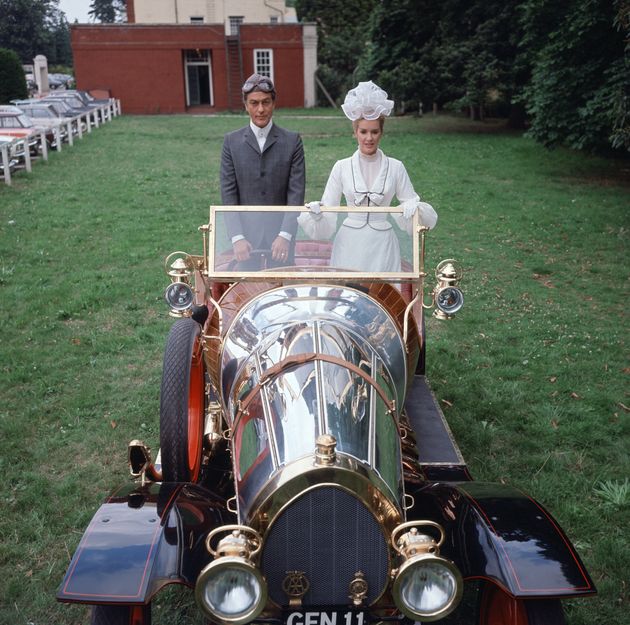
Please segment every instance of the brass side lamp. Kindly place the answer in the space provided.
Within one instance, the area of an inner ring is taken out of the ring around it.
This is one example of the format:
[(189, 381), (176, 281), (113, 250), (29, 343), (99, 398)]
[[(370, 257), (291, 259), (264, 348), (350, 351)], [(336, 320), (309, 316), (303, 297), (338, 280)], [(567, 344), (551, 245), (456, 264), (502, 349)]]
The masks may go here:
[(194, 294), (191, 285), (191, 279), (194, 269), (194, 264), (192, 258), (187, 254), (183, 252), (174, 252), (167, 257), (165, 261), (165, 270), (171, 281), (165, 292), (165, 298), (170, 308), (169, 315), (177, 318), (186, 316), (190, 316), (192, 306), (194, 302)]
[(464, 303), (464, 297), (462, 291), (457, 287), (463, 276), (463, 270), (460, 264), (456, 261), (452, 259), (447, 259), (440, 262), (436, 268), (435, 273), (437, 281), (433, 291), (433, 297), (436, 308), (432, 316), (443, 320), (452, 318), (462, 307)]

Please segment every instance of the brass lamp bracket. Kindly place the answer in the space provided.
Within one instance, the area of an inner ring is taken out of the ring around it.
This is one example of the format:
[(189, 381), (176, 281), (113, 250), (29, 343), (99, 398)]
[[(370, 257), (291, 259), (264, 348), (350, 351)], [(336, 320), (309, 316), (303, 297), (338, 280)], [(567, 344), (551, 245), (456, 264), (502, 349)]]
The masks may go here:
[[(406, 559), (419, 553), (439, 554), (439, 550), (445, 539), (445, 533), (443, 528), (437, 523), (427, 520), (420, 521), (412, 521), (404, 523), (395, 528), (391, 536), (391, 542), (394, 550)], [(437, 543), (434, 538), (426, 534), (422, 534), (417, 529), (421, 527), (431, 527), (438, 530), (440, 536)], [(408, 530), (403, 534), (403, 530)]]
[(194, 259), (188, 253), (181, 251), (177, 251), (168, 255), (165, 260), (164, 263), (165, 272), (170, 278), (172, 282), (183, 282), (189, 285), (190, 281), (190, 277), (194, 273), (195, 267)]
[[(238, 556), (251, 561), (259, 552), (262, 546), (262, 537), (258, 532), (247, 526), (233, 524), (235, 525), (227, 525), (216, 528), (208, 534), (205, 544), (209, 553), (214, 557)], [(215, 549), (212, 544), (213, 539), (220, 534), (228, 534), (219, 540)]]

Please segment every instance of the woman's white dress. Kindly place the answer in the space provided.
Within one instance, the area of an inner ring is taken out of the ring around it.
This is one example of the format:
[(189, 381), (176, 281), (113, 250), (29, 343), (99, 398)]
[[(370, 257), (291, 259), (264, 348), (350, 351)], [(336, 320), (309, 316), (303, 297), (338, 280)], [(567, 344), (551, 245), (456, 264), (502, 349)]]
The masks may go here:
[[(336, 162), (329, 176), (321, 202), (322, 206), (339, 206), (343, 194), (349, 210), (334, 240), (330, 265), (338, 268), (371, 272), (399, 272), (401, 268), (400, 249), (398, 239), (387, 213), (367, 213), (356, 210), (361, 206), (390, 206), (395, 195), (400, 205), (410, 202), (417, 204), (420, 199), (416, 193), (404, 166), (401, 161), (385, 156), (379, 148), (374, 156), (363, 155), (357, 150), (351, 157)], [(308, 236), (314, 239), (331, 237), (336, 230), (337, 213), (303, 214), (298, 221)], [(430, 227), (436, 224), (437, 216), (431, 206), (423, 203), (420, 209), (420, 220)], [(398, 226), (410, 232), (411, 220), (399, 215), (391, 215)]]

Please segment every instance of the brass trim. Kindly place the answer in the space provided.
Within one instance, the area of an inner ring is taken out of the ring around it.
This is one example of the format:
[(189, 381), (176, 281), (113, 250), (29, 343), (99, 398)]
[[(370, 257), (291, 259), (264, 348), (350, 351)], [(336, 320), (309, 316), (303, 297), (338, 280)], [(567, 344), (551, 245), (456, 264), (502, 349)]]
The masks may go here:
[(335, 466), (322, 466), (314, 464), (313, 456), (307, 456), (294, 461), (281, 469), (269, 480), (252, 500), (244, 516), (249, 524), (264, 535), (280, 513), (297, 498), (310, 490), (324, 486), (336, 486), (358, 498), (390, 533), (398, 525), (403, 517), (402, 505), (392, 494), (389, 487), (374, 470), (353, 457), (337, 452), (336, 462)]
[(289, 599), (289, 606), (293, 608), (299, 608), (302, 604), (302, 598), (308, 591), (310, 587), (310, 583), (304, 571), (288, 571), (282, 583), (282, 589)]
[(413, 508), (415, 504), (415, 499), (412, 494), (406, 493), (405, 492), (403, 506), (405, 510), (406, 511)]
[(164, 265), (165, 273), (170, 277), (172, 282), (183, 281), (189, 283), (189, 280), (177, 278), (190, 278), (194, 272), (195, 266), (194, 257), (186, 252), (182, 251), (174, 251), (165, 258)]
[[(238, 515), (238, 508), (237, 497), (233, 496), (226, 501), (226, 507), (228, 511), (234, 514)], [(231, 504), (234, 504), (234, 508), (231, 507)]]
[[(463, 581), (461, 573), (455, 564), (451, 561), (438, 555), (434, 555), (430, 553), (420, 553), (405, 560), (398, 570), (395, 578), (392, 584), (392, 596), (396, 605), (400, 611), (413, 621), (430, 622), (436, 621), (445, 617), (455, 609), (461, 600), (463, 593)], [(441, 609), (432, 612), (424, 611), (415, 611), (405, 604), (401, 596), (400, 588), (403, 580), (408, 571), (420, 565), (425, 562), (438, 563), (445, 568), (449, 570), (455, 579), (455, 591), (450, 599)]]
[[(227, 557), (235, 555), (251, 560), (259, 553), (262, 547), (262, 538), (258, 532), (247, 526), (235, 524), (231, 524), (218, 527), (211, 531), (206, 538), (205, 542), (206, 548), (211, 555), (215, 558), (220, 557)], [(229, 533), (229, 535), (223, 538), (218, 542), (217, 549), (212, 548), (212, 539), (222, 533)]]
[(209, 249), (208, 242), (211, 225), (209, 223), (199, 226), (198, 230), (202, 232), (203, 246), (203, 252), (201, 270), (203, 274), (207, 274), (208, 268), (207, 261), (209, 253)]
[[(436, 552), (439, 553), (439, 549), (444, 542), (446, 534), (441, 525), (433, 521), (427, 520), (416, 520), (403, 523), (394, 529), (391, 535), (391, 543), (396, 552), (405, 557), (409, 557), (405, 550), (405, 545), (404, 540), (406, 535), (419, 535), (417, 530), (421, 527), (432, 527), (440, 531), (440, 537), (436, 544), (433, 540)], [(404, 530), (409, 530), (409, 531), (398, 540), (399, 534)]]
[[(396, 411), (396, 403), (395, 399), (390, 400), (376, 379), (352, 363), (337, 357), (318, 352), (312, 352), (287, 357), (277, 363), (269, 369), (263, 371), (258, 360), (258, 354), (255, 354), (259, 382), (252, 388), (241, 402), (234, 416), (232, 426), (236, 430), (242, 414), (246, 414), (247, 408), (259, 392), (264, 400), (268, 401), (266, 393), (266, 387), (269, 382), (275, 379), (289, 369), (319, 360), (343, 367), (359, 376), (370, 385), (370, 388), (376, 391), (386, 407), (386, 412), (392, 416), (397, 427), (398, 419)], [(265, 411), (270, 410), (266, 404)]]
[(368, 591), (368, 584), (365, 578), (365, 574), (361, 571), (356, 571), (354, 579), (350, 582), (349, 589), (349, 598), (351, 599), (353, 606), (360, 607), (365, 599)]
[(336, 462), (336, 446), (337, 442), (334, 436), (327, 434), (319, 435), (316, 440), (315, 463), (321, 466), (333, 466)]
[[(396, 572), (392, 585), (392, 595), (397, 606), (401, 612), (411, 619), (426, 622), (431, 622), (443, 618), (455, 609), (463, 594), (463, 581), (461, 573), (456, 565), (451, 561), (439, 556), (440, 548), (445, 540), (446, 535), (442, 526), (434, 521), (426, 520), (404, 522), (391, 533), (391, 543), (401, 560), (401, 564)], [(422, 612), (420, 606), (410, 606), (406, 604), (401, 592), (401, 586), (406, 575), (425, 563), (439, 564), (450, 571), (455, 581), (455, 590), (448, 601), (442, 608), (430, 612), (426, 610)], [(439, 531), (440, 535), (438, 541), (428, 534), (419, 532), (419, 528), (430, 527)]]
[(417, 289), (415, 296), (410, 302), (405, 309), (403, 325), (403, 341), (405, 348), (406, 353), (409, 353), (408, 338), (408, 334), (409, 316), (414, 306), (418, 300), (420, 295), (421, 291)]
[(213, 306), (217, 312), (218, 316), (218, 336), (208, 336), (208, 338), (216, 338), (222, 341), (223, 333), (223, 312), (219, 304), (212, 296), (208, 296), (207, 300), (208, 299)]
[[(273, 501), (267, 509), (266, 505), (271, 503), (265, 501), (259, 509), (255, 519), (264, 527), (259, 530), (264, 535), (264, 540), (276, 521), (284, 511), (288, 507), (301, 496), (315, 489), (327, 487), (335, 487), (359, 499), (367, 508), (376, 520), (385, 541), (389, 546), (392, 526), (396, 518), (401, 519), (399, 510), (389, 510), (391, 517), (383, 513), (375, 512), (374, 506), (355, 490), (346, 486), (338, 481), (339, 474), (332, 476), (334, 480), (325, 480), (300, 489), (289, 498), (279, 507), (273, 507)], [(370, 605), (375, 606), (387, 594), (391, 586), (390, 582), (385, 582), (383, 589)], [(392, 551), (388, 548), (387, 568), (389, 572), (388, 579), (393, 572)], [(384, 500), (382, 493), (376, 491), (372, 493), (375, 498), (379, 496)], [(279, 607), (270, 597), (269, 602), (275, 607)], [(328, 471), (329, 469), (318, 468), (318, 472)], [(339, 467), (335, 467), (332, 471), (336, 471)]]
[[(235, 556), (221, 556), (209, 563), (200, 573), (195, 583), (195, 599), (202, 612), (214, 620), (227, 625), (245, 625), (255, 620), (265, 608), (268, 602), (268, 591), (266, 582), (259, 569), (249, 560), (243, 557)], [(223, 569), (234, 569), (245, 571), (253, 576), (258, 582), (261, 593), (258, 601), (247, 611), (236, 616), (218, 615), (211, 611), (204, 599), (204, 592), (207, 581), (213, 572)]]

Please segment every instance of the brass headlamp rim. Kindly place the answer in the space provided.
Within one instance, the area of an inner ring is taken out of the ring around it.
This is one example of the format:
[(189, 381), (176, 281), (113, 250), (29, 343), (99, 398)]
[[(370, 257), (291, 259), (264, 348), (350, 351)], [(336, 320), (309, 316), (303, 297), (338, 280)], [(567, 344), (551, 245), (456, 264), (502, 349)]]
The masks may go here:
[[(396, 527), (391, 535), (391, 543), (394, 549), (404, 561), (396, 572), (392, 587), (392, 594), (395, 602), (400, 611), (414, 621), (420, 619), (430, 622), (442, 618), (451, 612), (458, 604), (463, 593), (463, 581), (461, 573), (454, 563), (439, 555), (439, 550), (445, 540), (446, 535), (442, 526), (434, 521), (426, 520), (418, 520), (403, 523)], [(440, 609), (430, 613), (414, 610), (403, 601), (400, 587), (410, 570), (427, 563), (436, 563), (446, 568), (453, 577), (455, 582), (455, 591), (447, 603)], [(439, 537), (437, 541), (431, 536), (425, 533), (418, 533), (421, 527), (430, 527), (439, 531)], [(405, 540), (407, 536), (416, 540)]]
[[(207, 565), (200, 573), (195, 584), (195, 596), (196, 602), (203, 612), (214, 620), (227, 625), (244, 625), (256, 619), (264, 609), (267, 603), (268, 595), (267, 585), (261, 571), (247, 558), (238, 556), (219, 556)], [(248, 572), (256, 579), (260, 590), (260, 596), (253, 606), (248, 610), (238, 615), (231, 617), (220, 615), (210, 610), (203, 597), (204, 592), (208, 578), (219, 569), (235, 569)]]
[[(436, 285), (433, 295), (436, 309), (433, 315), (441, 319), (450, 319), (461, 310), (464, 304), (464, 295), (460, 288), (454, 284), (449, 284), (445, 285)], [(451, 295), (455, 295), (455, 304), (450, 307), (445, 306), (438, 303), (441, 295), (445, 291), (452, 291)]]
[[(392, 586), (392, 594), (395, 603), (399, 610), (409, 618), (415, 621), (420, 619), (424, 622), (432, 622), (443, 618), (452, 612), (458, 606), (463, 594), (463, 579), (461, 573), (455, 564), (451, 561), (434, 553), (421, 553), (408, 558), (401, 566), (398, 570)], [(408, 571), (428, 562), (437, 563), (444, 567), (453, 575), (455, 582), (455, 591), (446, 604), (437, 611), (429, 612), (413, 611), (402, 599), (402, 595), (400, 591), (400, 587)]]
[[(164, 289), (164, 298), (169, 308), (169, 316), (177, 318), (187, 317), (191, 316), (192, 310), (195, 300), (194, 292), (188, 280), (181, 280), (183, 281), (174, 280)], [(169, 291), (176, 285), (185, 287), (189, 292), (189, 303), (185, 305), (173, 305), (169, 299)]]

